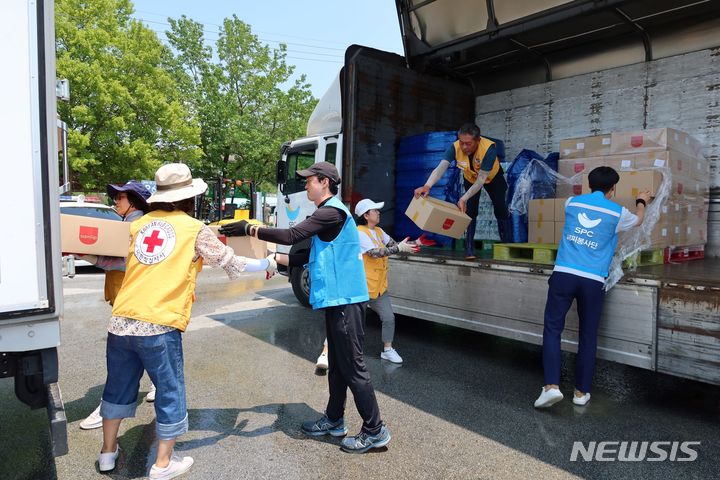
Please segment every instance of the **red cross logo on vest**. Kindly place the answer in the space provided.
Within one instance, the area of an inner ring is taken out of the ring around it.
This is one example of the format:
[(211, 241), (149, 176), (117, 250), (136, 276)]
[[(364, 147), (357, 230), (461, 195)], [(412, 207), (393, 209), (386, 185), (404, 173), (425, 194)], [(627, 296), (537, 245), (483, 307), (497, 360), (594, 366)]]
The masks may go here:
[(146, 265), (152, 265), (161, 262), (170, 256), (175, 246), (176, 238), (176, 234), (172, 225), (168, 222), (164, 220), (153, 220), (141, 228), (136, 235), (134, 249), (134, 255), (140, 262)]
[(165, 240), (160, 238), (160, 230), (154, 230), (150, 236), (144, 238), (143, 242), (147, 247), (147, 253), (153, 253), (155, 248), (161, 246)]

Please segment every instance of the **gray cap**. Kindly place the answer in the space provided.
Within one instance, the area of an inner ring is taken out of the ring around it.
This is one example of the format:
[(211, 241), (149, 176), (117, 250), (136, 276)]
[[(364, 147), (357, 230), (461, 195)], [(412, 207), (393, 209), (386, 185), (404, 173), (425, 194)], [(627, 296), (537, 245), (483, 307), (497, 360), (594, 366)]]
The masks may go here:
[(316, 163), (304, 170), (297, 171), (295, 175), (305, 178), (312, 176), (321, 175), (329, 179), (336, 184), (341, 184), (341, 179), (335, 165), (324, 161)]

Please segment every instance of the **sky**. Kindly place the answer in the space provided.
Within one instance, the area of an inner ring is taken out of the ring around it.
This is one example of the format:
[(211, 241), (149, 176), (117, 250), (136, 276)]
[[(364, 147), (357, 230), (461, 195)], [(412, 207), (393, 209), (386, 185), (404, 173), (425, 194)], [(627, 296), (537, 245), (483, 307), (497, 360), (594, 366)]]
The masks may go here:
[(287, 62), (296, 66), (295, 75), (305, 74), (315, 97), (320, 98), (328, 88), (342, 66), (345, 50), (349, 45), (358, 44), (403, 55), (399, 25), (394, 0), (364, 0), (356, 1), (334, 0), (133, 0), (135, 7), (134, 17), (142, 21), (165, 41), (164, 31), (169, 29), (167, 18), (179, 18), (182, 14), (203, 24), (207, 39), (212, 41), (213, 46), (223, 19), (233, 15), (250, 25), (253, 33), (270, 46), (276, 48), (280, 42), (287, 44)]

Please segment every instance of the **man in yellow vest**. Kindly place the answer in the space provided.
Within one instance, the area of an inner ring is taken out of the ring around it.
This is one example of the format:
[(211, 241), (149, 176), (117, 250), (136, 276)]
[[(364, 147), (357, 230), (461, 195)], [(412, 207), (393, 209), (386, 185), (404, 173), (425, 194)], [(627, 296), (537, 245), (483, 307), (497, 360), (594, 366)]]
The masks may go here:
[(498, 223), (498, 232), (502, 242), (512, 242), (512, 225), (506, 201), (507, 185), (502, 168), (497, 157), (495, 142), (481, 136), (479, 127), (472, 123), (466, 123), (458, 130), (458, 139), (446, 150), (440, 163), (433, 171), (425, 184), (414, 191), (415, 197), (428, 195), (431, 187), (440, 180), (450, 165), (454, 164), (463, 174), (465, 192), (457, 203), (459, 209), (469, 215), (472, 220), (466, 232), (465, 245), (465, 253), (466, 259), (471, 260), (475, 259), (474, 250), (474, 240), (477, 216), (479, 207), (480, 189), (484, 187), (493, 204), (495, 217)]
[(107, 337), (107, 377), (101, 403), (100, 414), (103, 419), (103, 444), (98, 461), (99, 471), (106, 472), (113, 470), (119, 453), (118, 433), (122, 419), (135, 416), (140, 378), (145, 370), (157, 388), (155, 406), (158, 443), (157, 456), (149, 474), (150, 479), (167, 479), (177, 477), (191, 468), (194, 459), (173, 453), (176, 438), (188, 430), (181, 332), (185, 331), (190, 319), (197, 275), (203, 264), (222, 267), (231, 279), (238, 278), (242, 271), (264, 271), (273, 274), (278, 267), (272, 258), (258, 260), (235, 256), (232, 249), (222, 244), (208, 227), (188, 214), (194, 211), (196, 196), (206, 192), (207, 186), (203, 180), (193, 179), (187, 165), (175, 163), (162, 166), (155, 175), (157, 192), (148, 199), (150, 212), (132, 223), (130, 229), (131, 237), (124, 280), (114, 303)]

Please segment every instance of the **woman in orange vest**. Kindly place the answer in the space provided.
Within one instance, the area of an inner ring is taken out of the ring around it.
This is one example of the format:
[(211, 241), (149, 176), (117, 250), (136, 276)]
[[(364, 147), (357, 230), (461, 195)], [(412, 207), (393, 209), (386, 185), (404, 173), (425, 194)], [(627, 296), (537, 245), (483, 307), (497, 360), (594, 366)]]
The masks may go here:
[[(382, 324), (381, 337), (384, 348), (380, 355), (382, 359), (398, 364), (404, 362), (392, 345), (395, 327), (395, 318), (389, 296), (387, 292), (388, 284), (387, 276), (389, 255), (400, 253), (417, 253), (420, 248), (417, 244), (409, 243), (409, 237), (398, 243), (394, 240), (378, 226), (380, 219), (380, 209), (384, 207), (384, 202), (376, 203), (369, 199), (362, 199), (355, 207), (356, 222), (358, 226), (360, 246), (363, 257), (366, 278), (370, 299), (367, 305), (379, 315)], [(323, 351), (317, 361), (316, 366), (322, 369), (328, 369), (327, 346), (326, 340)]]
[(234, 255), (232, 248), (223, 245), (209, 228), (191, 216), (195, 206), (195, 197), (204, 193), (208, 187), (203, 180), (193, 178), (187, 165), (175, 163), (161, 166), (155, 176), (158, 191), (148, 199), (151, 212), (132, 223), (125, 277), (114, 304), (108, 329), (107, 350), (107, 378), (103, 392), (100, 414), (103, 419), (103, 444), (98, 460), (99, 471), (106, 472), (113, 470), (119, 453), (118, 434), (122, 418), (134, 417), (140, 378), (146, 370), (157, 389), (155, 407), (158, 443), (157, 456), (148, 476), (152, 479), (173, 478), (189, 470), (193, 463), (193, 458), (179, 456), (173, 452), (176, 438), (188, 430), (182, 346), (182, 335), (190, 320), (197, 275), (203, 264), (222, 267), (231, 279), (238, 278), (242, 271), (266, 271), (269, 277), (277, 271), (277, 265), (272, 257), (257, 260)]

